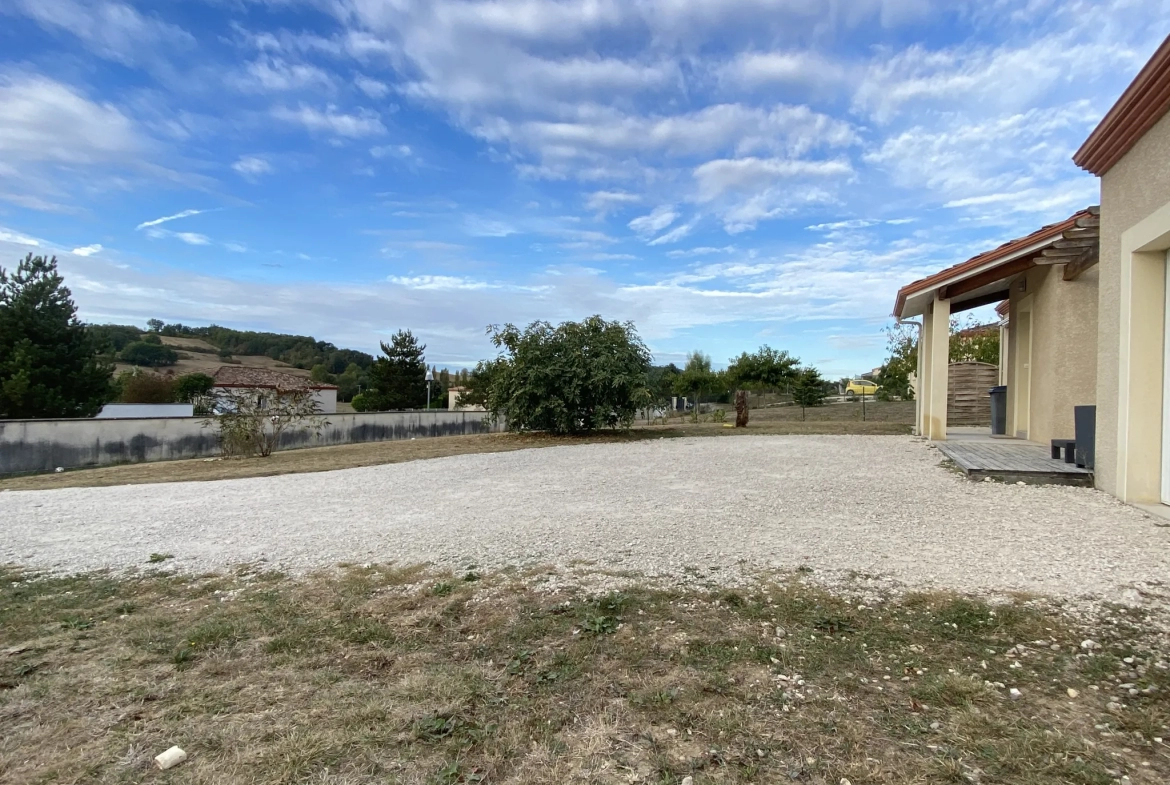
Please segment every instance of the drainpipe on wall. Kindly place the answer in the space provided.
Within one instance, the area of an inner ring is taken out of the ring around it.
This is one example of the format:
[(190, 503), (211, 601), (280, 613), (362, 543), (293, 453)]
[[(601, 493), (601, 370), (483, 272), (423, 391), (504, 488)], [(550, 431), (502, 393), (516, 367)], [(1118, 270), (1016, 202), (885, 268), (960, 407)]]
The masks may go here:
[[(901, 317), (896, 317), (896, 322), (899, 326), (906, 325), (912, 325), (918, 328), (918, 339), (917, 343), (918, 349), (918, 355), (916, 371), (916, 382), (921, 389), (923, 356), (922, 349), (922, 332), (923, 326), (922, 322), (905, 319)], [(915, 394), (915, 420), (913, 428), (914, 435), (921, 436), (921, 397), (916, 389)]]

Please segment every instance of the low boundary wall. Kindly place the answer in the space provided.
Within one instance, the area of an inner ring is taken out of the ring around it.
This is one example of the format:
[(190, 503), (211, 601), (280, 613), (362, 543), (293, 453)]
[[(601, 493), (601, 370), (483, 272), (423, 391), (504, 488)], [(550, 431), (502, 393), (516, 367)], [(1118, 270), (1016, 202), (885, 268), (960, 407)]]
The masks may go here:
[[(219, 452), (216, 428), (201, 417), (178, 418), (0, 420), (0, 475), (53, 471), (56, 467), (72, 468), (217, 456)], [(310, 429), (289, 429), (282, 434), (278, 450), (342, 444), (483, 433), (505, 430), (501, 425), (491, 425), (488, 413), (471, 411), (419, 411), (331, 414), (323, 416), (328, 423), (317, 432)]]

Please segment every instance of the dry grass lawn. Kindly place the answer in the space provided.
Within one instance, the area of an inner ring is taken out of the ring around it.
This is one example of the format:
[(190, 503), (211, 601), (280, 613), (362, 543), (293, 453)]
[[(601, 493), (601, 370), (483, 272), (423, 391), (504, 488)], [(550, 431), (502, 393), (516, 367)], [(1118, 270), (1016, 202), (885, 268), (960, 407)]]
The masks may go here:
[(579, 437), (558, 437), (541, 434), (492, 434), (356, 444), (278, 452), (269, 457), (234, 460), (198, 459), (112, 466), (48, 474), (0, 478), (0, 490), (33, 490), (57, 488), (227, 479), (332, 470), (386, 464), (464, 454), (494, 452), (574, 444), (694, 436), (728, 436), (774, 434), (851, 434), (894, 435), (910, 433), (914, 403), (867, 403), (867, 421), (861, 421), (861, 404), (845, 404), (807, 410), (808, 421), (801, 421), (798, 407), (753, 410), (748, 429), (727, 428), (706, 418), (704, 422), (691, 423), (689, 418), (674, 418), (666, 425), (639, 425), (628, 433), (603, 433)]
[[(1142, 614), (1112, 609), (1091, 620), (1072, 620), (1045, 603), (1021, 598), (1002, 606), (944, 593), (864, 600), (817, 589), (797, 573), (734, 591), (697, 585), (689, 590), (630, 589), (601, 596), (537, 589), (539, 576), (436, 575), (417, 568), (351, 567), (301, 580), (254, 572), (196, 577), (150, 573), (137, 577), (34, 577), (10, 569), (0, 575), (0, 766), (4, 783), (327, 783), (331, 785), (505, 783), (693, 783), (1011, 783), (1015, 785), (1170, 782), (1170, 762), (1163, 739), (1170, 731), (1170, 677), (1162, 642), (1148, 636)], [(152, 770), (152, 757), (175, 744), (191, 757), (165, 774)]]

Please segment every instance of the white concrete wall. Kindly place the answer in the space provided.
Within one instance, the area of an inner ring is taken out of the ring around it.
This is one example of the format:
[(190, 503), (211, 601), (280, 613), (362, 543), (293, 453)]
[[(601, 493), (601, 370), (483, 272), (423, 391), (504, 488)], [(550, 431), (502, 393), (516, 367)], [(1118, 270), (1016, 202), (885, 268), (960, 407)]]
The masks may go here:
[[(124, 419), (0, 420), (0, 475), (50, 471), (58, 467), (69, 468), (216, 456), (219, 452), (216, 427), (203, 418), (146, 418)], [(352, 443), (503, 431), (503, 424), (491, 425), (487, 413), (433, 411), (332, 414), (327, 416), (327, 424), (316, 433), (308, 429), (287, 430), (282, 436), (279, 450)]]
[(172, 417), (192, 417), (194, 413), (194, 404), (186, 403), (148, 404), (134, 403), (112, 403), (104, 405), (102, 409), (95, 417), (99, 419), (149, 418)]

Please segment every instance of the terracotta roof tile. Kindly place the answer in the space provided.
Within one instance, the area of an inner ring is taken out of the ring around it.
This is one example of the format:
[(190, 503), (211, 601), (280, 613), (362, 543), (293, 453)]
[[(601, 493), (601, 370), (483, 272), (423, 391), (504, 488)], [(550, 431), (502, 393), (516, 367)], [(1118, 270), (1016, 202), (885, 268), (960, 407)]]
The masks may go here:
[(895, 316), (900, 315), (908, 297), (926, 290), (935, 288), (955, 277), (976, 270), (986, 264), (1009, 256), (1020, 250), (1044, 241), (1060, 239), (1064, 232), (1076, 227), (1077, 220), (1096, 216), (1092, 209), (1085, 209), (1078, 212), (1061, 222), (1047, 225), (1027, 235), (1004, 243), (996, 248), (978, 255), (962, 263), (946, 268), (939, 272), (906, 285), (900, 289), (897, 295), (894, 311)]
[(239, 366), (226, 365), (221, 367), (212, 375), (217, 387), (235, 387), (266, 388), (286, 390), (315, 389), (337, 389), (335, 385), (316, 383), (307, 378), (295, 375), (272, 370)]

